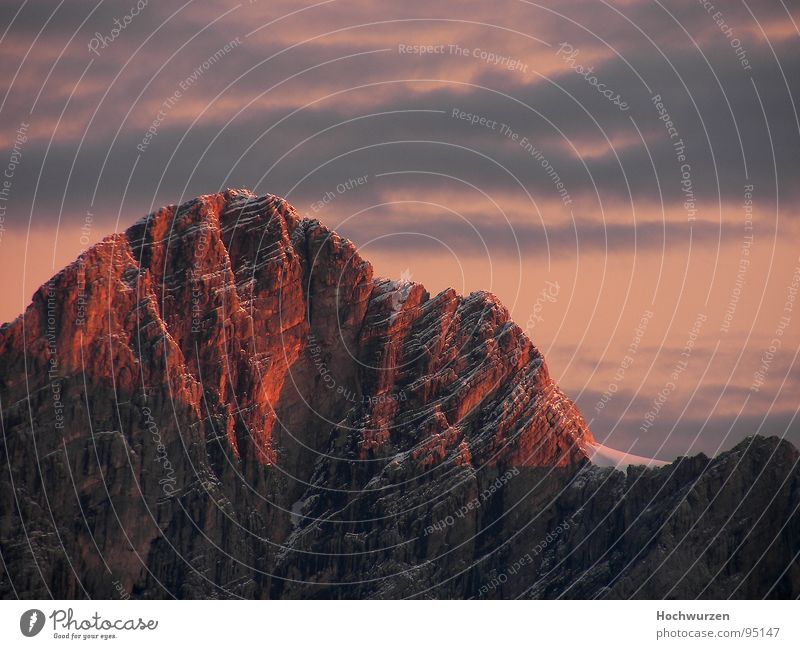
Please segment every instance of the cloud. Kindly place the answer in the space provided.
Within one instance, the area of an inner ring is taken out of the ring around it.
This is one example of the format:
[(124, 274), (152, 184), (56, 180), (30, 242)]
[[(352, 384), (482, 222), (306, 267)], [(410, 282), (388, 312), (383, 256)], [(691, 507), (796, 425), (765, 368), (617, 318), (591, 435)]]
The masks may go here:
[[(31, 51), (10, 91), (3, 122), (11, 127), (23, 119), (42, 90), (31, 120), (28, 179), (18, 178), (15, 194), (22, 203), (32, 200), (34, 186), (64, 187), (63, 160), (81, 158), (70, 181), (76, 195), (97, 194), (100, 205), (117, 206), (135, 160), (134, 149), (182, 80), (232, 38), (243, 38), (242, 45), (218, 62), (171, 107), (128, 190), (134, 213), (188, 185), (200, 192), (231, 175), (254, 184), (277, 157), (320, 130), (327, 129), (285, 159), (259, 187), (285, 194), (309, 171), (325, 163), (295, 190), (304, 201), (327, 191), (332, 181), (368, 169), (431, 169), (475, 181), (493, 191), (509, 191), (512, 174), (540, 197), (553, 196), (552, 182), (535, 168), (527, 151), (493, 129), (480, 128), (450, 117), (453, 107), (503, 123), (538, 148), (584, 209), (599, 209), (601, 201), (662, 198), (669, 206), (682, 202), (680, 167), (670, 140), (652, 104), (651, 94), (660, 93), (686, 145), (697, 200), (729, 201), (749, 178), (761, 192), (759, 201), (770, 201), (777, 181), (784, 202), (798, 199), (796, 151), (800, 142), (790, 80), (800, 74), (792, 42), (750, 38), (746, 47), (756, 73), (752, 83), (717, 24), (690, 2), (670, 9), (703, 49), (698, 50), (665, 11), (648, 3), (625, 3), (614, 10), (591, 3), (559, 3), (544, 11), (512, 1), (505, 12), (487, 12), (483, 3), (467, 3), (464, 15), (452, 16), (419, 3), (407, 3), (392, 13), (357, 2), (337, 2), (282, 18), (298, 8), (293, 4), (246, 7), (227, 14), (223, 3), (183, 11), (174, 17), (161, 6), (150, 4), (100, 56), (91, 56), (85, 46), (96, 30), (110, 29), (124, 5), (96, 10), (80, 28), (85, 15), (61, 8)], [(632, 108), (624, 114), (551, 50), (523, 34), (554, 34), (580, 51), (577, 61), (625, 98)], [(528, 72), (513, 72), (471, 55), (400, 56), (397, 44), (410, 41), (490, 51), (527, 62)], [(55, 4), (22, 11), (9, 34), (17, 51), (25, 50)], [(51, 190), (37, 197), (37, 215), (54, 218), (64, 196)], [(789, 22), (779, 9), (758, 9), (768, 27)], [(732, 7), (724, 13), (732, 26), (751, 24), (747, 13)], [(397, 140), (414, 140), (414, 145), (354, 149)], [(254, 24), (278, 21), (247, 38)], [(211, 155), (201, 157), (204, 147), (219, 134)], [(374, 113), (382, 115), (339, 126), (335, 124)], [(59, 165), (44, 164), (47, 149)], [(423, 144), (420, 140), (435, 140), (458, 146)], [(520, 29), (535, 16), (537, 29)], [(105, 162), (111, 181), (100, 177)], [(4, 72), (9, 87), (13, 65)], [(403, 110), (445, 112), (403, 114)], [(91, 70), (76, 84), (91, 60)], [(198, 165), (194, 178), (184, 177)]]
[(595, 253), (612, 254), (619, 251), (645, 251), (667, 247), (680, 246), (688, 249), (690, 240), (696, 245), (716, 244), (721, 240), (740, 239), (740, 232), (726, 228), (721, 230), (719, 224), (708, 221), (685, 223), (646, 221), (638, 223), (606, 223), (580, 217), (573, 222), (554, 225), (534, 223), (503, 223), (496, 219), (480, 222), (447, 214), (432, 215), (425, 205), (418, 206), (412, 201), (407, 204), (395, 206), (390, 212), (423, 212), (415, 220), (401, 216), (386, 216), (379, 211), (364, 218), (356, 218), (337, 228), (340, 233), (364, 245), (396, 252), (427, 251), (441, 249), (444, 244), (462, 254), (506, 255), (515, 253), (518, 249), (525, 255), (576, 256)]

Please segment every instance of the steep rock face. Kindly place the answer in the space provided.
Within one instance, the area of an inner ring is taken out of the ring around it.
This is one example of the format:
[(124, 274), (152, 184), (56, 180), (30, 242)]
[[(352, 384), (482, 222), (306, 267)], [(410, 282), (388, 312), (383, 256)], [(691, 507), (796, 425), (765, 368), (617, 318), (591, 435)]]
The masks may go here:
[[(749, 461), (691, 459), (636, 477), (589, 466), (583, 449), (594, 442), (582, 417), (552, 379), (542, 356), (492, 294), (478, 292), (462, 298), (450, 289), (432, 297), (420, 284), (376, 279), (351, 242), (299, 214), (280, 198), (230, 190), (160, 210), (95, 246), (39, 290), (24, 315), (0, 328), (0, 402), (3, 436), (0, 457), (0, 592), (3, 596), (110, 597), (187, 597), (628, 596), (672, 588), (679, 560), (700, 555), (699, 567), (673, 589), (681, 596), (797, 593), (790, 548), (797, 538), (797, 457), (793, 448), (757, 439), (743, 452)], [(766, 468), (782, 487), (773, 504), (748, 500), (745, 488)], [(566, 518), (573, 522), (530, 561), (499, 578), (520, 560), (515, 554), (551, 535)], [(760, 506), (778, 508), (763, 534), (744, 536), (748, 521)], [(779, 580), (776, 589), (741, 571), (755, 566)], [(724, 550), (691, 555), (717, 534), (726, 540)], [(770, 548), (768, 571), (756, 552), (769, 544), (771, 531), (780, 539)], [(665, 569), (656, 563), (672, 550)], [(717, 566), (721, 574), (702, 589)]]
[(431, 298), (422, 286), (373, 280), (371, 264), (361, 259), (353, 245), (315, 221), (303, 220), (283, 199), (231, 190), (162, 209), (93, 247), (39, 290), (24, 315), (0, 329), (0, 385), (4, 431), (1, 538), (5, 563), (21, 570), (15, 577), (4, 573), (3, 589), (32, 594), (111, 596), (114, 580), (130, 592), (268, 594), (279, 547), (296, 528), (297, 504), (328, 473), (356, 493), (401, 456), (405, 470), (419, 475), (451, 464), (463, 473), (485, 464), (503, 466), (564, 465), (582, 460), (579, 441), (591, 438), (581, 417), (550, 379), (542, 357), (491, 294), (477, 294), (463, 298), (450, 291)]
[[(543, 506), (541, 497), (549, 498), (555, 486), (533, 488), (528, 496), (520, 496), (520, 490), (530, 490), (532, 476), (513, 482), (506, 497), (526, 503), (529, 509), (538, 512), (526, 530), (504, 547), (496, 561), (501, 567), (482, 574), (476, 597), (571, 598), (646, 598), (650, 599), (794, 598), (800, 594), (800, 565), (796, 555), (800, 538), (800, 454), (790, 443), (776, 438), (748, 437), (734, 448), (712, 459), (702, 455), (680, 458), (661, 468), (630, 467), (626, 474), (612, 469), (590, 466), (559, 476), (557, 493)], [(507, 521), (512, 530), (523, 522)], [(508, 566), (520, 566), (514, 574)]]

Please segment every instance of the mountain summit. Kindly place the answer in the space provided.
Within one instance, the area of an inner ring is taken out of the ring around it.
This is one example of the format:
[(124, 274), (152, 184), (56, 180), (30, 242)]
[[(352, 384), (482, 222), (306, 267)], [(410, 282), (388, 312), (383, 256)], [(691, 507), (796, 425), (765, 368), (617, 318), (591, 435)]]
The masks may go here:
[[(0, 450), (0, 595), (28, 597), (446, 597), (659, 596), (795, 596), (799, 583), (790, 545), (797, 540), (798, 452), (785, 442), (754, 437), (720, 458), (683, 458), (663, 468), (630, 468), (627, 474), (589, 464), (596, 443), (578, 410), (553, 381), (541, 354), (493, 295), (481, 291), (462, 297), (450, 288), (432, 297), (419, 283), (378, 279), (352, 243), (314, 220), (303, 219), (283, 198), (229, 190), (161, 209), (93, 247), (38, 290), (24, 315), (0, 327), (0, 390), (4, 443)], [(772, 543), (769, 566), (758, 552)], [(724, 549), (708, 550), (721, 533)], [(746, 527), (758, 516), (759, 531)]]

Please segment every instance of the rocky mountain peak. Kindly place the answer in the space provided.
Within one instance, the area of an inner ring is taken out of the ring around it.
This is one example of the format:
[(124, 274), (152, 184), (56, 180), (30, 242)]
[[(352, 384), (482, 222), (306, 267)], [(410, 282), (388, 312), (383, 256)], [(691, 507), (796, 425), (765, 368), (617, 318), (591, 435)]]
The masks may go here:
[[(586, 454), (597, 446), (580, 413), (554, 382), (543, 357), (493, 294), (478, 291), (463, 297), (450, 288), (433, 296), (418, 282), (377, 278), (353, 243), (297, 211), (281, 198), (233, 189), (165, 207), (95, 245), (39, 289), (23, 315), (0, 328), (0, 400), (4, 442), (0, 447), (0, 593), (24, 597), (113, 597), (121, 590), (135, 597), (448, 597), (653, 596), (667, 582), (685, 596), (796, 594), (796, 576), (785, 571), (797, 535), (797, 452), (785, 443), (757, 438), (718, 458), (682, 458), (667, 467), (617, 471), (590, 465)], [(738, 531), (734, 544), (758, 558), (770, 543), (772, 563), (753, 573), (751, 560), (720, 551), (705, 555), (705, 545), (730, 524)], [(666, 547), (698, 570), (679, 584)], [(758, 536), (747, 536), (745, 522), (766, 515)], [(751, 487), (766, 482), (780, 487), (771, 500)]]
[[(48, 316), (58, 322), (55, 359), (63, 378), (85, 373), (87, 380), (108, 385), (135, 402), (166, 398), (193, 412), (192, 427), (208, 436), (223, 431), (235, 458), (253, 458), (262, 466), (279, 462), (284, 439), (307, 435), (312, 419), (332, 429), (346, 418), (360, 458), (378, 458), (413, 449), (422, 466), (463, 458), (462, 441), (473, 461), (552, 466), (581, 461), (581, 442), (591, 436), (580, 414), (552, 381), (543, 358), (493, 294), (478, 291), (463, 298), (450, 289), (432, 297), (420, 283), (373, 278), (372, 266), (360, 257), (355, 245), (315, 220), (303, 219), (287, 201), (272, 195), (259, 197), (246, 190), (231, 189), (162, 208), (137, 222), (124, 233), (109, 236), (39, 289), (23, 320), (5, 326), (0, 337), (5, 362), (14, 362), (24, 347), (30, 364), (46, 367), (51, 360), (43, 343)], [(329, 431), (315, 430), (312, 439), (297, 440), (320, 454), (326, 451)], [(51, 292), (57, 296), (49, 316), (47, 298)]]

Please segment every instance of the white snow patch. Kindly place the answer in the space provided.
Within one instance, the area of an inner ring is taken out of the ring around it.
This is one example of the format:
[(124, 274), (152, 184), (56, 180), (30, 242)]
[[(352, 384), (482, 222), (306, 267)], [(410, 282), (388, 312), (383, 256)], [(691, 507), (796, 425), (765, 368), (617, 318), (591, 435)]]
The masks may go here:
[(668, 465), (669, 462), (662, 461), (651, 458), (640, 456), (610, 448), (601, 444), (586, 444), (584, 449), (587, 453), (591, 462), (597, 466), (604, 467), (613, 467), (619, 469), (624, 469), (632, 465), (644, 465), (650, 467), (656, 467)]
[(389, 305), (392, 312), (391, 317), (396, 317), (396, 315), (402, 308), (409, 297), (411, 292), (415, 285), (413, 282), (402, 280), (389, 280), (387, 290), (383, 295), (389, 295)]

